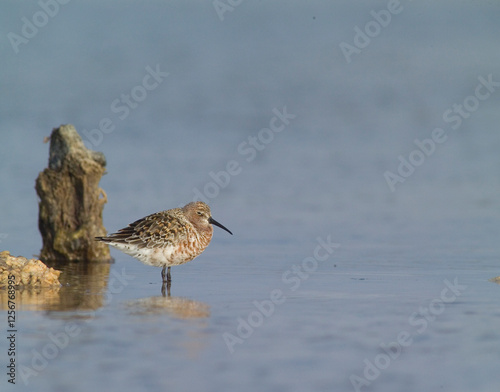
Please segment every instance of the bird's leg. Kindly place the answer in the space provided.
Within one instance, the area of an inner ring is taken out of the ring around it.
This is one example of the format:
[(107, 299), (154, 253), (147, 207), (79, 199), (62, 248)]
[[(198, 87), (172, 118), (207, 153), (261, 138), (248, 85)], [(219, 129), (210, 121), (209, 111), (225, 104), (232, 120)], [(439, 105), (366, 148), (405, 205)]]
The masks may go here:
[(170, 271), (171, 267), (168, 267), (168, 270), (166, 266), (164, 266), (161, 273), (162, 279), (164, 284), (166, 282), (170, 283), (171, 281), (171, 275)]
[[(168, 271), (165, 265), (162, 270), (162, 283), (161, 292), (163, 297), (167, 296), (170, 297), (171, 281), (170, 267), (168, 267)], [(168, 272), (165, 274), (166, 270)]]

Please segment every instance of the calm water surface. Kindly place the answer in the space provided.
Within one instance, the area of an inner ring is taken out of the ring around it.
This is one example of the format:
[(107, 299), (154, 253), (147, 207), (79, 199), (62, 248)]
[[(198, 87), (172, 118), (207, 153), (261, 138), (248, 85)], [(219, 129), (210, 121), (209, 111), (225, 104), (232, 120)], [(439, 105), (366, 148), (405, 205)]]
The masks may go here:
[[(40, 251), (34, 180), (47, 163), (48, 146), (41, 142), (60, 123), (73, 123), (89, 146), (106, 154), (108, 173), (100, 182), (109, 199), (103, 214), (106, 228), (112, 232), (149, 213), (185, 204), (195, 198), (206, 198), (215, 218), (230, 229), (234, 237), (215, 227), (214, 239), (205, 253), (191, 263), (172, 269), (173, 283), (169, 294), (162, 295), (160, 271), (113, 250), (114, 264), (65, 266), (60, 290), (24, 291), (17, 294), (16, 386), (7, 385), (7, 375), (0, 377), (1, 388), (23, 391), (151, 391), (366, 391), (498, 391), (500, 365), (500, 286), (488, 280), (500, 274), (498, 234), (500, 184), (499, 86), (479, 87), (482, 98), (473, 98), (481, 80), (500, 81), (499, 8), (495, 3), (451, 2), (401, 2), (401, 9), (370, 43), (347, 61), (339, 44), (354, 44), (357, 25), (362, 30), (387, 3), (338, 1), (331, 4), (313, 2), (242, 3), (220, 20), (211, 2), (156, 3), (69, 2), (15, 54), (7, 33), (21, 33), (22, 17), (30, 18), (41, 8), (32, 2), (6, 2), (0, 16), (2, 68), (0, 72), (0, 249), (28, 257)], [(3, 311), (0, 333), (0, 364), (7, 362), (7, 313)], [(150, 69), (161, 71), (156, 88), (140, 90)], [(434, 147), (415, 153), (436, 128), (444, 130)], [(384, 175), (388, 171), (401, 177), (392, 191)], [(105, 117), (115, 126), (111, 132), (95, 131)], [(458, 123), (453, 107), (470, 108)], [(122, 93), (138, 98), (130, 105), (124, 103)], [(412, 168), (399, 168), (412, 158)], [(0, 291), (4, 310), (7, 297)]]

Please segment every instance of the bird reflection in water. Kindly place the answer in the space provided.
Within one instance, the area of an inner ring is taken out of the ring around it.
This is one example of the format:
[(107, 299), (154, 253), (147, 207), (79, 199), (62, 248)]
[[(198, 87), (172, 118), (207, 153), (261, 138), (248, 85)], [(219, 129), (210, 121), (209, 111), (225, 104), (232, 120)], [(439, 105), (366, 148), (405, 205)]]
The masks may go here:
[(163, 281), (161, 289), (162, 296), (165, 297), (168, 295), (169, 298), (171, 295), (171, 280), (167, 280), (169, 281)]
[(179, 297), (171, 296), (171, 282), (163, 282), (161, 289), (162, 296), (156, 296), (143, 298), (127, 302), (127, 307), (131, 310), (131, 314), (138, 315), (167, 314), (176, 318), (185, 319), (208, 318), (210, 315), (210, 309), (208, 305), (202, 302), (183, 297)]

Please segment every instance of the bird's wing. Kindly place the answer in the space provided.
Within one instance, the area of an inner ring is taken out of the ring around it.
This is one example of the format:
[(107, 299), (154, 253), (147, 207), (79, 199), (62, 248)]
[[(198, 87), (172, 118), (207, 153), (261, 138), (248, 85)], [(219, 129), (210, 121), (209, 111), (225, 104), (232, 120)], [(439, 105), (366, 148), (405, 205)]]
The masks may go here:
[(132, 223), (115, 233), (101, 239), (103, 241), (109, 243), (113, 242), (118, 243), (135, 245), (139, 248), (152, 248), (160, 246), (166, 246), (187, 238), (186, 229), (185, 227), (186, 223), (178, 217), (174, 210), (167, 210), (147, 216)]

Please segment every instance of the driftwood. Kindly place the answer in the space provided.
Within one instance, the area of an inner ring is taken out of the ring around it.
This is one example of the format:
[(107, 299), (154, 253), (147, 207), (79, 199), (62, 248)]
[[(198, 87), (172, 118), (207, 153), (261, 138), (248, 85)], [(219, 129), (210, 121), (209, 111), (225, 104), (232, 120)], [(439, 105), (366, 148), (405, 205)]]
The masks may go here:
[(111, 261), (109, 248), (106, 244), (94, 240), (96, 236), (106, 235), (106, 230), (102, 222), (102, 212), (107, 199), (105, 192), (99, 186), (99, 182), (105, 171), (106, 160), (103, 154), (86, 148), (76, 130), (72, 125), (65, 125), (53, 130), (50, 139), (49, 166), (40, 173), (36, 181), (36, 191), (40, 199), (39, 206), (39, 228), (43, 241), (43, 246), (39, 258), (45, 262), (68, 262), (73, 261), (94, 262)]

